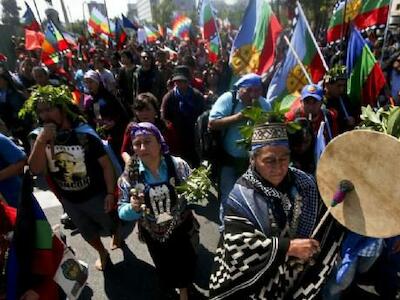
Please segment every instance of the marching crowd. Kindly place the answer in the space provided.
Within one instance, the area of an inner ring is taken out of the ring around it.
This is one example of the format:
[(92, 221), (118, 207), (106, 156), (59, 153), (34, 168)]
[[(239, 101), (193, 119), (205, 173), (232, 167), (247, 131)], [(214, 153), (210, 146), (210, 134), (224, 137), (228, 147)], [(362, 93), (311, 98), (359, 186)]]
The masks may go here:
[[(243, 138), (239, 129), (249, 121), (244, 111), (247, 107), (258, 107), (267, 112), (273, 108), (265, 96), (269, 78), (250, 73), (233, 80), (231, 89), (231, 72), (225, 51), (215, 63), (210, 62), (203, 42), (194, 43), (138, 45), (132, 40), (120, 51), (99, 47), (86, 47), (82, 56), (76, 54), (66, 66), (42, 66), (34, 53), (17, 47), (19, 58), (15, 72), (7, 69), (5, 65), (0, 67), (0, 277), (2, 281), (0, 299), (60, 299), (62, 293), (54, 287), (53, 274), (41, 274), (30, 269), (32, 281), (12, 287), (4, 283), (8, 274), (11, 249), (15, 246), (11, 233), (24, 216), (18, 216), (24, 167), (29, 166), (24, 176), (44, 176), (50, 188), (61, 202), (65, 213), (62, 222), (78, 229), (82, 237), (99, 255), (94, 267), (103, 272), (111, 262), (107, 247), (102, 243), (101, 236), (112, 236), (112, 248), (121, 247), (127, 234), (120, 229), (127, 224), (137, 224), (140, 238), (147, 246), (156, 268), (166, 299), (177, 297), (175, 289), (179, 289), (179, 299), (191, 299), (191, 287), (196, 266), (196, 248), (201, 228), (185, 199), (178, 196), (176, 189), (205, 158), (212, 163), (220, 202), (220, 238), (210, 279), (210, 299), (310, 299), (317, 295), (323, 299), (339, 299), (360, 272), (377, 271), (380, 275), (374, 285), (382, 299), (395, 299), (399, 292), (400, 243), (398, 238), (376, 239), (351, 235), (331, 218), (315, 238), (310, 236), (325, 210), (314, 177), (316, 169), (314, 150), (320, 124), (324, 122), (323, 134), (327, 142), (343, 132), (354, 129), (359, 121), (360, 107), (353, 107), (346, 95), (346, 70), (340, 63), (340, 53), (332, 55), (332, 66), (321, 84), (308, 84), (302, 87), (300, 97), (284, 116), (286, 122), (296, 121), (300, 126), (296, 132), (287, 131), (283, 122), (260, 125), (254, 128), (250, 149), (238, 146), (237, 142)], [(383, 62), (388, 84), (378, 102), (381, 107), (398, 103), (400, 90), (400, 48), (394, 35)], [(205, 157), (201, 123), (205, 117), (208, 130), (221, 142), (217, 151)], [(349, 239), (358, 239), (359, 243), (351, 261), (343, 271), (345, 249), (340, 247)], [(345, 273), (340, 281), (335, 279), (340, 269)]]

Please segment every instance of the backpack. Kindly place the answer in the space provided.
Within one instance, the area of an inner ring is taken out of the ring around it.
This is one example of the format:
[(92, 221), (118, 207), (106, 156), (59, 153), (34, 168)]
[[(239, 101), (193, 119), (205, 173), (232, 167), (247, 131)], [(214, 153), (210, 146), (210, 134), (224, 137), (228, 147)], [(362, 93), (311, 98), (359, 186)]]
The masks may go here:
[[(196, 151), (201, 161), (206, 160), (212, 163), (217, 163), (221, 154), (223, 153), (223, 139), (225, 135), (225, 131), (217, 130), (211, 130), (208, 128), (210, 109), (203, 112), (197, 119), (195, 126), (195, 135)], [(229, 116), (231, 116), (234, 112), (238, 102), (236, 90), (231, 90), (232, 98), (232, 103), (233, 103), (231, 112)]]

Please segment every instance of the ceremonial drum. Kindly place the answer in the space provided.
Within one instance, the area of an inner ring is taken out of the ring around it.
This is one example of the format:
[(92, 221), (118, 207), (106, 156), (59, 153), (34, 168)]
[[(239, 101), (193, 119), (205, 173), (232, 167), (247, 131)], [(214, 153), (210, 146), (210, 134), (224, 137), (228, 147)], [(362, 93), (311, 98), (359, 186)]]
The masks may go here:
[(365, 130), (355, 130), (343, 134), (332, 140), (327, 146), (318, 163), (316, 176), (320, 193), (325, 204), (330, 207), (333, 196), (338, 190), (339, 184), (344, 180), (348, 180), (354, 185), (354, 189), (345, 196), (344, 201), (331, 209), (331, 213), (336, 220), (350, 230), (364, 236), (380, 238), (385, 238), (400, 235), (400, 179), (396, 177), (400, 175), (400, 141), (392, 136), (377, 132)]

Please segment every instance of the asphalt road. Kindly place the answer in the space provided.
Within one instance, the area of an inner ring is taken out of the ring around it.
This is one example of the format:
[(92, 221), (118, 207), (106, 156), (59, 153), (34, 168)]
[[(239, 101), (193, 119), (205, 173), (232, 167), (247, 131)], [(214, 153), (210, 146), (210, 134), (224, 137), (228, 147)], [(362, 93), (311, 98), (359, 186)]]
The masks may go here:
[[(99, 272), (93, 267), (97, 258), (96, 253), (82, 238), (78, 231), (65, 230), (60, 224), (61, 231), (66, 235), (68, 245), (72, 247), (78, 258), (89, 264), (89, 277), (88, 282), (79, 299), (113, 299), (117, 300), (132, 299), (139, 300), (164, 299), (160, 291), (154, 265), (145, 245), (138, 240), (136, 227), (126, 239), (126, 247), (109, 252), (112, 263), (104, 272)], [(194, 284), (198, 293), (198, 298), (203, 299), (202, 295), (207, 296), (208, 277), (211, 271), (214, 252), (218, 243), (219, 235), (217, 228), (218, 212), (219, 203), (213, 197), (205, 208), (201, 207), (195, 210), (196, 216), (200, 224), (200, 242), (197, 269)], [(41, 180), (37, 180), (37, 187), (34, 192), (40, 203), (51, 225), (54, 226), (60, 223), (60, 216), (63, 212), (61, 205), (52, 193), (48, 191)], [(103, 238), (104, 244), (109, 248), (111, 238)]]
[[(126, 239), (126, 247), (109, 252), (112, 263), (104, 272), (97, 271), (94, 267), (97, 256), (95, 251), (83, 240), (78, 231), (65, 230), (60, 223), (60, 216), (63, 212), (61, 205), (52, 192), (48, 191), (42, 180), (38, 178), (34, 192), (52, 226), (60, 226), (62, 232), (66, 235), (68, 245), (72, 247), (78, 259), (86, 262), (89, 266), (89, 276), (87, 285), (78, 300), (91, 299), (106, 299), (125, 300), (132, 299), (139, 300), (166, 299), (160, 290), (153, 262), (147, 250), (147, 246), (138, 240), (136, 227)], [(194, 285), (197, 294), (190, 300), (207, 299), (208, 293), (208, 281), (212, 266), (214, 253), (219, 239), (218, 226), (218, 218), (219, 204), (213, 195), (206, 207), (199, 207), (194, 211), (200, 224), (200, 245), (198, 251), (198, 261)], [(380, 299), (374, 292), (373, 286), (367, 285), (348, 291), (343, 298), (347, 300), (354, 299), (375, 300)], [(111, 238), (103, 238), (104, 244), (109, 247)]]

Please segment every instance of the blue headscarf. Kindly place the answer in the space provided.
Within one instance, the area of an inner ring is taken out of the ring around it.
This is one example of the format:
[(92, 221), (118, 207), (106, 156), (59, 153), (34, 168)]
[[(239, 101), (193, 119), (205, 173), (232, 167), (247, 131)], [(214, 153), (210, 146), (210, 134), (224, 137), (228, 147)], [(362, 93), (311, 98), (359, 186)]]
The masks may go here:
[(162, 154), (168, 154), (169, 152), (169, 148), (165, 141), (165, 140), (158, 128), (153, 124), (148, 122), (140, 122), (142, 123), (137, 123), (132, 126), (131, 131), (131, 139), (133, 140), (136, 136), (141, 135), (151, 135), (155, 136), (157, 140), (160, 144), (161, 146), (161, 150)]

